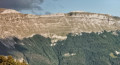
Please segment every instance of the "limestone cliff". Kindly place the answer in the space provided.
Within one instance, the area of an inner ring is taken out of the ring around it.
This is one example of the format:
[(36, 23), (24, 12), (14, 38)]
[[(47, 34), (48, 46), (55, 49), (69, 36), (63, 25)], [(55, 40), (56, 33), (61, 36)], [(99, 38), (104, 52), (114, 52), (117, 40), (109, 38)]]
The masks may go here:
[(8, 36), (13, 36), (17, 37), (21, 39), (25, 37), (29, 37), (35, 34), (40, 34), (46, 37), (57, 38), (64, 39), (68, 33), (72, 33), (77, 34), (83, 32), (89, 32), (87, 33), (94, 32), (100, 32), (104, 30), (111, 31), (120, 30), (120, 19), (119, 17), (115, 17), (107, 14), (101, 14), (85, 12), (77, 11), (72, 12), (68, 13), (51, 14), (49, 15), (43, 15), (37, 16), (39, 15), (22, 14), (14, 10), (8, 9), (0, 9), (0, 34), (3, 34), (1, 35), (0, 36), (1, 38), (10, 37)]

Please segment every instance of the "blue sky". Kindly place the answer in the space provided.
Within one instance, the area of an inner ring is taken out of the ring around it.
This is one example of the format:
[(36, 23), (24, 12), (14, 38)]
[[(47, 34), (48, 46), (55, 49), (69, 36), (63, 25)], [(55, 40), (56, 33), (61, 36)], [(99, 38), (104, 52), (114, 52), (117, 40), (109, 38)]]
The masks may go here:
[[(99, 13), (110, 14), (116, 16), (120, 16), (120, 0), (44, 0), (44, 4), (43, 2), (40, 6), (42, 7), (42, 11), (35, 11), (37, 15), (38, 14), (47, 12), (56, 13), (66, 13), (72, 11), (83, 11), (90, 12)], [(28, 11), (21, 11), (25, 13), (31, 13)]]

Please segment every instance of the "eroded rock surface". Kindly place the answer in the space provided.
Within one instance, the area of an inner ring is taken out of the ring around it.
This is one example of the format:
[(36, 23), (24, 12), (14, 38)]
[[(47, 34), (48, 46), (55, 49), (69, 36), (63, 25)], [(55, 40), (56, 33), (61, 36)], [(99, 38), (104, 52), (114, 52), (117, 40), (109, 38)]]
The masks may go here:
[[(1, 35), (0, 36), (1, 38), (10, 37), (8, 36), (13, 36), (17, 37), (21, 39), (27, 37), (29, 37), (35, 34), (40, 34), (46, 37), (50, 37), (51, 38), (56, 36), (57, 37), (58, 35), (58, 39), (61, 36), (63, 36), (63, 38), (66, 38), (66, 35), (69, 33), (73, 33), (75, 34), (83, 32), (88, 32), (86, 33), (95, 32), (100, 32), (105, 30), (109, 31), (113, 31), (118, 30), (120, 29), (120, 18), (118, 17), (114, 17), (110, 15), (106, 14), (100, 14), (77, 11), (72, 12), (68, 13), (63, 13), (47, 15), (43, 15), (39, 16), (37, 15), (23, 14), (19, 13), (14, 10), (6, 9), (0, 9), (0, 34), (3, 34)], [(3, 13), (6, 12), (8, 13)]]

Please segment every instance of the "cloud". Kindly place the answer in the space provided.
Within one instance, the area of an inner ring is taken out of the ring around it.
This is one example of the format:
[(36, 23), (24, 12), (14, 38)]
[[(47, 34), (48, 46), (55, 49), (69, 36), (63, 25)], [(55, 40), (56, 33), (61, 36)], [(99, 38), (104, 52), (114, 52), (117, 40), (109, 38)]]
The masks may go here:
[(40, 4), (44, 2), (44, 0), (0, 0), (0, 8), (6, 8), (18, 10), (28, 10), (35, 9), (42, 10), (42, 7), (41, 9)]

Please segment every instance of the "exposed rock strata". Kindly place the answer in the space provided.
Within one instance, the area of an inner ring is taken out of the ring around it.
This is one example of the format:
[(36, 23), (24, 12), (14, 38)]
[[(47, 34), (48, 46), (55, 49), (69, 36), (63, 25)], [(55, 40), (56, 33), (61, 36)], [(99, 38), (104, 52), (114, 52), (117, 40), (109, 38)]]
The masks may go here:
[[(64, 14), (63, 13), (57, 14), (46, 15), (36, 16), (38, 15), (23, 14), (19, 13), (14, 10), (6, 9), (0, 9), (0, 34), (3, 34), (1, 35), (0, 36), (1, 38), (10, 37), (8, 36), (13, 36), (17, 37), (21, 39), (26, 37), (30, 37), (32, 35), (36, 34), (40, 34), (46, 37), (51, 37), (49, 38), (55, 37), (59, 36), (58, 40), (60, 38), (62, 39), (67, 37), (65, 36), (69, 33), (75, 33), (75, 34), (83, 32), (89, 32), (87, 33), (94, 32), (100, 32), (104, 30), (111, 31), (120, 30), (120, 18), (118, 17), (114, 17), (110, 15), (104, 14), (100, 14), (84, 12), (72, 12)], [(62, 36), (64, 37), (60, 37), (60, 36)], [(52, 38), (54, 39), (56, 38)], [(5, 12), (7, 13), (4, 13)]]

